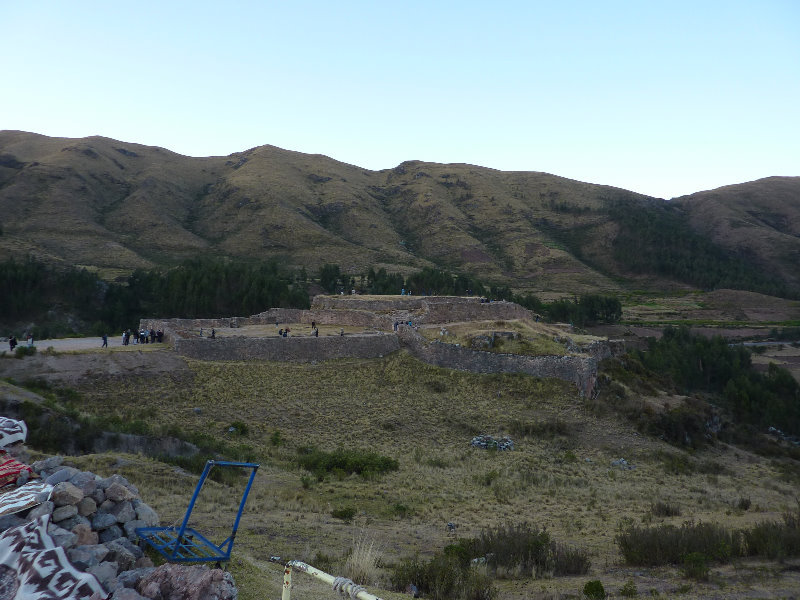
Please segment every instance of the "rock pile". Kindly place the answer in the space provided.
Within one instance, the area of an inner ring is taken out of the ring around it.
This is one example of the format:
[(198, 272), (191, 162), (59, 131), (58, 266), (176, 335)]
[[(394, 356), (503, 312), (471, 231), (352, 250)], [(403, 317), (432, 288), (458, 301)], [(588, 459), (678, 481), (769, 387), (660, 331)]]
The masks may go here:
[(507, 436), (500, 438), (495, 438), (489, 435), (480, 435), (473, 438), (470, 444), (472, 446), (484, 449), (495, 449), (499, 451), (514, 450), (514, 442)]
[(25, 512), (0, 517), (0, 532), (48, 514), (50, 518), (48, 533), (57, 545), (64, 549), (69, 560), (77, 569), (94, 575), (112, 600), (164, 600), (187, 599), (231, 600), (236, 598), (236, 589), (230, 574), (204, 567), (187, 567), (179, 565), (166, 565), (156, 568), (137, 544), (136, 527), (159, 526), (159, 517), (153, 509), (141, 500), (137, 487), (118, 474), (105, 478), (64, 465), (62, 457), (55, 456), (30, 465), (44, 482), (53, 486), (49, 499)]

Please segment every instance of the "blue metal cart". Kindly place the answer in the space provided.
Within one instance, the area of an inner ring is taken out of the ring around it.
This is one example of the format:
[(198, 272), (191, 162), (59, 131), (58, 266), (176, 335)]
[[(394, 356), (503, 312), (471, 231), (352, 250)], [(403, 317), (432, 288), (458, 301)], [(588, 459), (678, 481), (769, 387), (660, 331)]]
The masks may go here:
[[(175, 526), (159, 527), (142, 527), (135, 530), (142, 541), (151, 546), (170, 562), (191, 563), (229, 561), (235, 537), (247, 498), (249, 494), (259, 464), (209, 460), (204, 469), (190, 502), (182, 523), (179, 528)], [(241, 500), (231, 534), (220, 545), (216, 545), (194, 529), (187, 526), (197, 498), (213, 466), (246, 468), (252, 470)]]

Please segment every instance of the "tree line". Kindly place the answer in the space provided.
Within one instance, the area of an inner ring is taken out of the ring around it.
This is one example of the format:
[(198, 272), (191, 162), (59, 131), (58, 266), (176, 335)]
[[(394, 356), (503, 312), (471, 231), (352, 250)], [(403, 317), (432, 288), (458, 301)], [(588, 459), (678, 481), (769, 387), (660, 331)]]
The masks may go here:
[[(138, 269), (122, 282), (109, 283), (87, 269), (50, 265), (32, 258), (0, 262), (0, 285), (4, 296), (0, 327), (30, 330), (39, 339), (66, 335), (111, 333), (137, 326), (140, 319), (146, 317), (208, 318), (255, 314), (271, 307), (308, 308), (310, 278), (305, 269), (290, 271), (274, 262), (238, 261), (212, 257), (188, 259), (170, 269)], [(515, 295), (508, 286), (485, 283), (470, 275), (428, 267), (407, 275), (371, 267), (364, 275), (348, 275), (336, 264), (324, 264), (317, 273), (319, 285), (329, 293), (349, 293), (352, 288), (361, 293), (385, 295), (404, 292), (419, 295), (472, 295), (494, 300), (515, 301), (550, 320), (569, 322), (579, 326), (600, 322), (614, 322), (621, 317), (621, 303), (614, 297), (586, 294), (574, 299), (544, 303), (531, 294)]]
[(679, 393), (688, 395), (697, 392), (710, 393), (729, 410), (739, 424), (750, 425), (762, 429), (772, 426), (794, 435), (800, 435), (800, 386), (788, 370), (771, 363), (764, 374), (753, 369), (750, 352), (742, 346), (731, 346), (721, 335), (710, 338), (691, 333), (686, 327), (664, 329), (662, 339), (649, 341), (647, 351), (635, 352), (637, 357), (645, 367), (667, 379)]
[(685, 213), (677, 206), (663, 202), (644, 204), (632, 199), (619, 198), (607, 201), (606, 210), (620, 228), (613, 242), (613, 257), (624, 267), (636, 273), (653, 273), (676, 279), (707, 290), (722, 288), (743, 289), (781, 297), (798, 297), (798, 290), (788, 288), (786, 284), (755, 264), (751, 256), (726, 250), (693, 230)]
[(164, 317), (209, 318), (253, 314), (269, 307), (309, 308), (309, 298), (306, 285), (298, 281), (296, 274), (280, 267), (276, 262), (245, 262), (206, 257), (187, 260), (170, 270), (155, 269), (134, 271), (124, 282), (106, 283), (97, 274), (84, 269), (52, 266), (31, 258), (21, 261), (10, 260), (0, 263), (0, 284), (4, 297), (0, 323), (4, 328), (29, 326), (36, 339), (72, 334), (99, 334), (119, 331), (137, 326), (142, 317)]

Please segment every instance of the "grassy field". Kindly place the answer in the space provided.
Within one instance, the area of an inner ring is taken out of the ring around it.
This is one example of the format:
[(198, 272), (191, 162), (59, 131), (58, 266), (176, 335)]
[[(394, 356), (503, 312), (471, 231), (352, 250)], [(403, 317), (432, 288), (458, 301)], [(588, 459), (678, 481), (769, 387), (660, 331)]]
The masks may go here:
[[(754, 561), (712, 566), (709, 582), (688, 581), (678, 568), (633, 568), (624, 566), (614, 539), (621, 525), (693, 520), (742, 527), (779, 516), (794, 506), (799, 481), (776, 463), (723, 444), (692, 454), (639, 434), (613, 415), (589, 410), (567, 383), (518, 375), (476, 375), (429, 367), (400, 352), (378, 360), (344, 360), (317, 364), (189, 362), (189, 374), (100, 378), (80, 387), (82, 411), (188, 436), (207, 434), (232, 451), (249, 453), (262, 464), (244, 515), (231, 566), (244, 600), (279, 596), (282, 568), (268, 562), (270, 556), (304, 560), (335, 574), (345, 574), (348, 555), (365, 539), (375, 544), (378, 568), (370, 583), (382, 598), (401, 597), (386, 590), (392, 566), (417, 553), (428, 558), (454, 541), (446, 524), (457, 523), (457, 537), (470, 538), (490, 526), (527, 522), (546, 529), (554, 539), (589, 552), (592, 563), (589, 575), (536, 579), (508, 572), (496, 582), (500, 597), (517, 599), (578, 597), (588, 579), (600, 579), (613, 597), (631, 578), (640, 595), (690, 598), (787, 596), (800, 585), (797, 572), (783, 564)], [(101, 473), (120, 472), (132, 480), (166, 523), (180, 519), (198, 476), (143, 457), (86, 456), (74, 462)], [(398, 470), (368, 477), (340, 473), (319, 477), (297, 466), (298, 450), (311, 445), (328, 452), (341, 448), (368, 450), (398, 461)], [(209, 481), (196, 511), (196, 528), (225, 539), (241, 492), (236, 487)], [(477, 434), (510, 435), (517, 446), (510, 452), (486, 451), (469, 446)], [(297, 598), (329, 598), (331, 593), (324, 585), (296, 575)], [(679, 507), (680, 516), (657, 517), (651, 507), (659, 501)], [(623, 457), (629, 466), (611, 465)], [(743, 509), (743, 498), (752, 501), (748, 510)]]

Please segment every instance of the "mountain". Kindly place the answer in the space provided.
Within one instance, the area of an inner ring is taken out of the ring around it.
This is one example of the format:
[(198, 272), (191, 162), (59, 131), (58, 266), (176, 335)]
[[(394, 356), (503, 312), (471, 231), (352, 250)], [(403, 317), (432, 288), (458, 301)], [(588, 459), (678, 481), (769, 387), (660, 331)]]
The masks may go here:
[(427, 266), (463, 271), (522, 290), (545, 291), (616, 290), (633, 282), (637, 287), (660, 286), (739, 287), (764, 291), (772, 284), (793, 295), (800, 287), (797, 259), (800, 255), (800, 177), (773, 178), (691, 195), (668, 202), (617, 188), (580, 182), (540, 172), (503, 172), (478, 166), (407, 161), (392, 169), (371, 171), (323, 157), (262, 146), (224, 157), (191, 158), (162, 149), (93, 136), (76, 140), (5, 130), (0, 133), (0, 257), (32, 255), (51, 262), (86, 266), (111, 279), (140, 267), (167, 266), (200, 253), (258, 259), (276, 258), (286, 265), (316, 270), (322, 263), (338, 263), (345, 272), (360, 273), (372, 266), (407, 272)]

